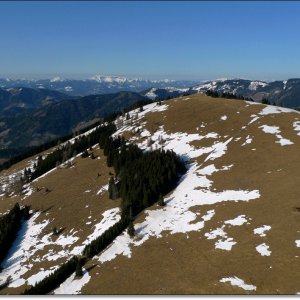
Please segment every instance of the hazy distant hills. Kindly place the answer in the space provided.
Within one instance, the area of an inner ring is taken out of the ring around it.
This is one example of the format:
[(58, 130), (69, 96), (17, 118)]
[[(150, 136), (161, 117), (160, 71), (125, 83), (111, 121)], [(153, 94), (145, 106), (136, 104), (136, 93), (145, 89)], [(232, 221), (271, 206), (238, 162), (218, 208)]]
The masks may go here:
[(188, 92), (204, 92), (208, 90), (212, 90), (216, 91), (220, 93), (224, 92), (228, 92), (240, 95), (246, 97), (251, 97), (254, 101), (260, 102), (263, 98), (267, 98), (271, 103), (280, 106), (292, 108), (296, 108), (300, 107), (300, 79), (292, 79), (281, 81), (265, 82), (267, 81), (257, 81), (242, 79), (225, 79), (223, 80), (208, 81), (199, 85), (192, 87)]
[(63, 93), (57, 91), (45, 89), (36, 89), (20, 87), (12, 88), (0, 89), (0, 114), (11, 114), (28, 111), (53, 103), (60, 101), (60, 100), (69, 98), (69, 96)]
[(30, 112), (24, 113), (21, 115), (17, 114), (9, 116), (2, 116), (0, 119), (0, 148), (11, 148), (35, 146), (48, 141), (71, 133), (73, 129), (83, 124), (93, 120), (109, 116), (113, 112), (122, 110), (140, 101), (148, 101), (148, 99), (136, 93), (130, 92), (119, 92), (119, 93), (100, 95), (94, 95), (64, 100), (46, 105)]
[(113, 76), (108, 76), (96, 75), (88, 79), (82, 80), (65, 79), (58, 77), (50, 79), (31, 80), (25, 79), (19, 79), (15, 80), (11, 79), (0, 79), (0, 88), (25, 87), (37, 89), (50, 89), (64, 93), (73, 96), (84, 96), (92, 94), (99, 94), (112, 93), (122, 91), (128, 91), (139, 92), (151, 88), (163, 88), (167, 87), (186, 88), (199, 84), (199, 81), (194, 81), (172, 80), (167, 79), (161, 80), (149, 80), (138, 78), (132, 78)]

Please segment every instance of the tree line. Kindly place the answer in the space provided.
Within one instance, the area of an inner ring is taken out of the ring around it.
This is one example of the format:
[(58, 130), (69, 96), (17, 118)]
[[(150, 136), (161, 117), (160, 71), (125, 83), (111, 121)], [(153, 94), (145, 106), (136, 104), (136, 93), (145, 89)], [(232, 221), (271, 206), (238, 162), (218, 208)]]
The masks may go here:
[(220, 92), (220, 93), (216, 91), (211, 90), (207, 90), (206, 93), (206, 95), (214, 98), (220, 98), (233, 99), (242, 100), (253, 101), (253, 99), (251, 98), (245, 97), (241, 95), (231, 93), (227, 92)]
[(76, 268), (83, 265), (85, 261), (84, 259), (79, 259), (79, 258), (75, 256), (70, 259), (70, 260), (65, 263), (64, 263), (56, 270), (52, 273), (50, 274), (42, 280), (38, 282), (33, 286), (26, 289), (22, 294), (25, 295), (41, 295), (50, 293), (52, 291), (58, 287), (59, 287), (62, 282), (63, 282), (75, 272)]
[(24, 220), (28, 220), (30, 216), (29, 210), (29, 206), (25, 206), (22, 210), (17, 202), (12, 209), (6, 214), (0, 217), (0, 265), (8, 253), (9, 250), (16, 238), (19, 230)]
[[(21, 161), (34, 155), (38, 154), (51, 148), (55, 146), (59, 143), (62, 143), (67, 141), (73, 137), (73, 135), (78, 135), (83, 133), (103, 123), (100, 121), (98, 121), (88, 126), (71, 134), (59, 138), (53, 139), (53, 140), (38, 146), (33, 147), (29, 147), (22, 150), (15, 151), (15, 149), (6, 150), (2, 150), (6, 152), (6, 156), (11, 156), (11, 152), (15, 155), (8, 160), (0, 165), (0, 171), (7, 169), (13, 165)], [(20, 153), (18, 154), (16, 156), (16, 153)]]
[(98, 143), (98, 142), (102, 137), (104, 135), (111, 135), (116, 129), (114, 124), (112, 123), (105, 126), (100, 126), (95, 130), (88, 135), (83, 135), (75, 139), (73, 144), (69, 142), (63, 145), (59, 146), (56, 150), (49, 154), (43, 159), (40, 155), (36, 164), (34, 167), (33, 173), (29, 175), (29, 180), (31, 181), (35, 179), (61, 164), (79, 153), (80, 153), (92, 146)]

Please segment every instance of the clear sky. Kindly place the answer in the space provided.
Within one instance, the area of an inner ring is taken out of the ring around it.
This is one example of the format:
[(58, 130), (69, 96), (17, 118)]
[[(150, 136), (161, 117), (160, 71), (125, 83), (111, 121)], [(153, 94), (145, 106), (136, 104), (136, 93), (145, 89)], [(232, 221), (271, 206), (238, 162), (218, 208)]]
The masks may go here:
[(186, 1), (146, 2), (27, 2), (0, 2), (0, 76), (21, 77), (48, 77), (56, 74), (71, 78), (80, 76), (87, 77), (94, 74), (138, 76), (149, 78), (166, 78), (203, 80), (224, 77), (237, 77), (273, 80), (300, 77), (300, 2), (192, 2)]

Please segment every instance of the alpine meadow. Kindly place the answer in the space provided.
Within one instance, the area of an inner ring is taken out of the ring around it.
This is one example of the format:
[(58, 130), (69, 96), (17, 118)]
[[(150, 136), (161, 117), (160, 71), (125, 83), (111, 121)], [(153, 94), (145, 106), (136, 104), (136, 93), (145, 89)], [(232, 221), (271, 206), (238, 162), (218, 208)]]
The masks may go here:
[(0, 295), (18, 295), (22, 297), (36, 295), (149, 295), (153, 296), (172, 295), (300, 295), (300, 71), (299, 59), (300, 43), (296, 38), (300, 28), (300, 2), (186, 1), (94, 1), (0, 2), (0, 23), (5, 29), (2, 37), (0, 73)]

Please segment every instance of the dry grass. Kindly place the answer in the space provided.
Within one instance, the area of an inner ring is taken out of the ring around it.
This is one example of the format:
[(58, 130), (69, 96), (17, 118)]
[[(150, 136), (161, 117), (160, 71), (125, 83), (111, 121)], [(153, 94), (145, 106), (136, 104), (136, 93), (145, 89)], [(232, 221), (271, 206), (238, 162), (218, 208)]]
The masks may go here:
[[(293, 208), (300, 205), (299, 172), (298, 164), (300, 149), (299, 139), (292, 127), (292, 122), (298, 119), (299, 114), (293, 113), (262, 116), (259, 120), (243, 128), (252, 120), (251, 115), (260, 112), (264, 106), (258, 105), (250, 105), (243, 101), (214, 99), (201, 95), (196, 95), (185, 101), (168, 100), (169, 107), (166, 111), (150, 113), (145, 116), (147, 130), (154, 133), (162, 123), (166, 132), (181, 132), (205, 134), (216, 131), (222, 138), (217, 140), (225, 141), (230, 137), (241, 137), (241, 140), (229, 143), (226, 155), (214, 161), (216, 168), (234, 164), (230, 171), (218, 172), (209, 177), (213, 182), (212, 190), (219, 191), (232, 189), (259, 190), (262, 196), (258, 199), (247, 202), (227, 202), (210, 205), (193, 207), (192, 211), (200, 211), (203, 216), (209, 209), (214, 209), (216, 213), (212, 220), (207, 222), (200, 232), (170, 235), (166, 231), (162, 239), (151, 238), (142, 246), (133, 248), (131, 258), (120, 256), (113, 260), (100, 265), (91, 271), (92, 279), (83, 289), (83, 293), (116, 294), (265, 294), (293, 294), (299, 290), (300, 274), (298, 270), (300, 249), (295, 247), (295, 241), (299, 236), (300, 213)], [(226, 226), (224, 231), (238, 243), (229, 251), (215, 249), (215, 240), (207, 240), (204, 234), (223, 225), (225, 221), (240, 215), (246, 215), (250, 222), (241, 226)], [(275, 143), (276, 137), (257, 128), (263, 124), (279, 126), (283, 137), (293, 141), (294, 145), (284, 147)], [(233, 286), (219, 282), (220, 278), (236, 276), (257, 287), (256, 292), (248, 292)], [(252, 230), (265, 224), (273, 226), (265, 238), (255, 235)], [(261, 256), (254, 247), (262, 243), (269, 245), (272, 252), (271, 256)], [(206, 147), (214, 144), (214, 139), (193, 142), (196, 147)], [(213, 162), (204, 162), (207, 154), (196, 159), (199, 165), (205, 166)], [(241, 147), (248, 135), (253, 136), (252, 143)], [(228, 117), (226, 121), (219, 121), (224, 114)], [(143, 221), (144, 217), (140, 215), (137, 222)], [(200, 127), (203, 121), (204, 127)]]
[[(259, 199), (246, 202), (228, 202), (192, 207), (192, 211), (201, 213), (201, 218), (208, 210), (215, 209), (215, 215), (211, 220), (206, 222), (204, 228), (198, 232), (171, 235), (164, 231), (162, 238), (150, 238), (141, 246), (133, 248), (131, 258), (121, 256), (102, 264), (95, 260), (89, 262), (88, 266), (96, 265), (89, 271), (93, 279), (81, 289), (84, 294), (275, 294), (293, 294), (300, 290), (299, 254), (300, 249), (295, 247), (295, 240), (300, 238), (300, 214), (295, 207), (300, 207), (300, 171), (298, 165), (300, 149), (299, 138), (293, 128), (292, 122), (299, 119), (299, 114), (290, 113), (262, 116), (254, 123), (247, 125), (252, 119), (251, 115), (261, 111), (263, 105), (250, 105), (243, 101), (215, 99), (200, 95), (194, 95), (183, 101), (178, 99), (165, 101), (169, 106), (168, 110), (146, 114), (142, 122), (147, 121), (145, 128), (153, 134), (162, 124), (167, 132), (181, 132), (205, 134), (215, 132), (220, 135), (219, 141), (225, 141), (231, 137), (242, 139), (228, 143), (228, 150), (224, 156), (213, 161), (204, 162), (206, 154), (196, 159), (197, 163), (204, 167), (212, 163), (218, 168), (233, 164), (231, 170), (214, 173), (209, 179), (213, 181), (212, 189), (219, 191), (234, 189), (252, 190), (258, 189), (261, 195)], [(92, 230), (91, 226), (100, 220), (102, 212), (119, 204), (107, 198), (107, 193), (100, 197), (95, 195), (98, 188), (107, 183), (111, 169), (107, 168), (102, 153), (97, 150), (95, 154), (100, 154), (101, 160), (95, 160), (78, 158), (75, 162), (75, 168), (58, 170), (39, 180), (35, 186), (48, 187), (51, 193), (37, 192), (22, 202), (30, 205), (35, 209), (48, 210), (39, 218), (53, 220), (45, 230), (45, 234), (54, 227), (65, 227), (67, 233), (73, 228), (79, 231), (79, 244)], [(238, 243), (229, 251), (215, 249), (215, 240), (207, 240), (205, 233), (222, 226), (226, 220), (232, 219), (240, 215), (246, 215), (249, 223), (241, 226), (226, 226), (224, 231)], [(279, 126), (283, 137), (293, 141), (294, 145), (284, 147), (275, 143), (276, 137), (257, 128), (263, 124)], [(220, 278), (236, 276), (257, 287), (256, 292), (248, 292), (233, 286), (219, 282)], [(265, 224), (273, 226), (265, 238), (255, 235), (252, 230)], [(254, 247), (264, 242), (270, 246), (271, 256), (261, 256)], [(5, 198), (0, 201), (0, 210), (4, 211), (16, 202), (18, 198)], [(191, 143), (196, 147), (208, 147), (214, 143), (216, 139), (205, 139)], [(28, 276), (35, 273), (41, 266), (46, 267), (44, 262), (35, 266)], [(248, 134), (253, 138), (252, 143), (242, 146)], [(91, 214), (93, 223), (89, 226), (85, 224)], [(141, 222), (145, 219), (142, 213), (135, 222)], [(126, 139), (132, 137), (133, 133), (125, 132)], [(21, 289), (12, 289), (7, 292), (18, 293)], [(228, 116), (226, 121), (219, 120), (222, 115)], [(98, 178), (97, 172), (103, 174)], [(48, 262), (47, 269), (52, 264)], [(91, 189), (90, 193), (83, 192)], [(88, 203), (89, 209), (84, 208)]]

